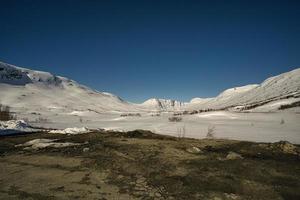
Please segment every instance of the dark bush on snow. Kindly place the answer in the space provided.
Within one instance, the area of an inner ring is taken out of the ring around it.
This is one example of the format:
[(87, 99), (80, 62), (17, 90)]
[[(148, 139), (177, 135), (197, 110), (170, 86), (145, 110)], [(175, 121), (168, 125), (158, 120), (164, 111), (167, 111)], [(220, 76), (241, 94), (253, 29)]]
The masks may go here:
[(282, 105), (277, 109), (282, 110), (295, 107), (300, 107), (300, 101), (296, 101), (298, 102), (294, 102), (290, 104), (286, 104)]
[(130, 117), (136, 116), (137, 117), (141, 117), (141, 114), (139, 113), (128, 113), (126, 114), (122, 114), (119, 116), (123, 117), (132, 116)]
[(3, 106), (5, 105), (0, 104), (0, 121), (7, 121), (15, 119), (15, 116), (10, 112), (10, 108), (7, 106)]
[(182, 117), (178, 117), (174, 116), (173, 117), (169, 117), (169, 121), (172, 122), (178, 122), (182, 121)]

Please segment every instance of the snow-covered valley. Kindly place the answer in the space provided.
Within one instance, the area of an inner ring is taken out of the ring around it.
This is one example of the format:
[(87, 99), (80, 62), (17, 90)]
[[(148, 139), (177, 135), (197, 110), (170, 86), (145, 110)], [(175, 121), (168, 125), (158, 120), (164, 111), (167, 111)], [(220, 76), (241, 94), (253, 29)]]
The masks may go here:
[[(118, 96), (108, 93), (96, 91), (67, 78), (53, 75), (49, 73), (31, 70), (0, 62), (0, 104), (10, 107), (10, 111), (19, 119), (26, 120), (31, 126), (58, 129), (63, 129), (73, 127), (86, 127), (93, 129), (120, 130), (124, 131), (138, 129), (150, 130), (156, 133), (181, 137), (206, 138), (209, 128), (216, 138), (222, 138), (266, 142), (273, 142), (281, 140), (287, 140), (291, 142), (300, 144), (300, 116), (299, 112), (300, 90), (300, 68), (274, 77), (269, 78), (262, 83), (228, 89), (216, 97), (210, 98), (195, 98), (188, 102), (183, 102), (156, 98), (150, 99), (140, 105), (124, 101)], [(168, 119), (177, 113), (179, 117), (183, 119), (179, 122), (170, 122)]]
[(70, 127), (87, 127), (93, 129), (98, 129), (126, 131), (140, 129), (149, 130), (156, 133), (178, 137), (206, 138), (208, 131), (211, 127), (215, 138), (221, 138), (252, 141), (263, 142), (274, 142), (284, 140), (299, 144), (300, 144), (300, 122), (300, 114), (284, 112), (280, 113), (241, 113), (225, 111), (214, 111), (205, 113), (182, 116), (183, 120), (180, 122), (169, 122), (168, 118), (173, 115), (170, 113), (161, 113), (160, 116), (152, 116), (148, 113), (142, 113), (140, 117), (136, 116), (128, 117), (120, 117), (120, 114), (112, 113), (84, 115), (82, 123), (79, 116), (63, 116), (63, 115), (51, 118), (52, 121), (46, 122), (32, 122), (32, 126), (63, 129)]

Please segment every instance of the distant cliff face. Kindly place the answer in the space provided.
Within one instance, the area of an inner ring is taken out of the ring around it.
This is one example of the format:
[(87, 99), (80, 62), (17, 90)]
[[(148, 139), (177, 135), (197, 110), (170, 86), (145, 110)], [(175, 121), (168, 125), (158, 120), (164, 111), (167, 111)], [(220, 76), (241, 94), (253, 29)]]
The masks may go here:
[(186, 103), (174, 100), (166, 99), (161, 99), (153, 98), (151, 99), (150, 99), (141, 104), (143, 106), (144, 106), (150, 110), (167, 110), (165, 111), (179, 110), (183, 109), (186, 104)]

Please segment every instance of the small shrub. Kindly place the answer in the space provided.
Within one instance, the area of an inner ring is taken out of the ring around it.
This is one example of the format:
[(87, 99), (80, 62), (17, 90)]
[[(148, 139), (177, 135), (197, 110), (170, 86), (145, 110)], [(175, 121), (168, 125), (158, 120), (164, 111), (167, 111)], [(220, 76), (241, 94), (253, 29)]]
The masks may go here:
[(130, 113), (126, 114), (122, 114), (119, 116), (124, 117), (130, 116), (133, 117), (131, 116), (141, 117), (141, 114), (139, 113)]
[(207, 133), (206, 138), (213, 139), (215, 136), (215, 126), (209, 126), (208, 129)]
[(17, 118), (10, 112), (10, 110), (9, 106), (3, 106), (1, 103), (0, 106), (0, 121), (7, 121), (12, 120)]
[(185, 125), (182, 127), (177, 128), (177, 134), (178, 138), (185, 138), (186, 132)]
[(36, 119), (35, 122), (42, 123), (46, 123), (50, 121), (46, 118), (40, 117)]
[(285, 124), (285, 123), (284, 119), (281, 119), (280, 124)]
[(183, 114), (182, 112), (177, 112), (172, 114), (174, 115), (172, 116), (179, 116)]
[(300, 101), (296, 101), (298, 102), (294, 102), (290, 104), (286, 104), (282, 105), (277, 109), (282, 110), (295, 107), (300, 107)]
[(182, 121), (182, 117), (172, 116), (174, 117), (169, 117), (169, 121), (172, 122), (178, 122)]
[(158, 113), (156, 114), (151, 114), (152, 117), (157, 117), (161, 115)]
[(185, 115), (189, 114), (189, 111), (183, 111), (183, 113), (181, 114)]
[(188, 113), (191, 115), (197, 114), (200, 113), (196, 110), (194, 110)]

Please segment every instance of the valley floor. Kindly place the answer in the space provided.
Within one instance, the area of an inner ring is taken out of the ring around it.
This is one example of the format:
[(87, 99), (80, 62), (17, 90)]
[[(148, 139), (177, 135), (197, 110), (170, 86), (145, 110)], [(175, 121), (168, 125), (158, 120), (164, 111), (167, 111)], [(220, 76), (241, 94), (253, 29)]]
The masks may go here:
[[(182, 122), (169, 122), (168, 118), (172, 117), (172, 113), (160, 113), (158, 117), (156, 113), (140, 113), (142, 116), (125, 116), (121, 117), (122, 113), (97, 113), (90, 111), (76, 111), (68, 113), (61, 113), (57, 112), (50, 116), (49, 112), (44, 114), (47, 118), (48, 122), (29, 122), (35, 126), (40, 126), (50, 128), (86, 127), (91, 128), (102, 128), (108, 130), (130, 131), (138, 129), (148, 130), (160, 134), (178, 137), (179, 136), (202, 139), (206, 137), (209, 129), (213, 129), (214, 137), (220, 139), (229, 139), (249, 141), (260, 142), (276, 142), (283, 140), (291, 142), (296, 144), (300, 144), (300, 113), (285, 112), (269, 113), (245, 113), (222, 111), (209, 112), (192, 115), (182, 115)], [(23, 116), (31, 119), (35, 116)]]
[[(147, 131), (113, 132), (100, 131), (75, 135), (70, 135), (43, 133), (28, 134), (20, 136), (0, 137), (0, 199), (100, 199), (105, 200), (122, 199), (178, 199), (182, 200), (201, 199), (225, 200), (234, 199), (239, 200), (243, 199), (264, 200), (300, 199), (300, 174), (299, 147), (285, 142), (277, 143), (258, 143), (228, 140), (179, 138), (159, 135)], [(52, 146), (44, 145), (50, 142)]]

